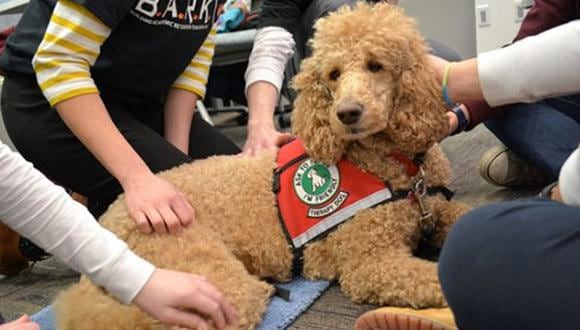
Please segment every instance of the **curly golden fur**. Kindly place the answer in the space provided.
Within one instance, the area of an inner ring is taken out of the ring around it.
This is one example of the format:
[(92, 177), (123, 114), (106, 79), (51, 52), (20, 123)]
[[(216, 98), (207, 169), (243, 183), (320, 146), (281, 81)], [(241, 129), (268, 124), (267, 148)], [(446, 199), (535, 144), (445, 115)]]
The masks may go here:
[[(395, 189), (409, 189), (412, 182), (403, 165), (388, 155), (395, 150), (412, 158), (416, 153), (427, 152), (423, 166), (428, 187), (448, 184), (450, 176), (449, 164), (436, 143), (448, 128), (439, 88), (426, 61), (427, 47), (412, 22), (400, 9), (384, 4), (372, 6), (359, 3), (354, 9), (344, 8), (317, 23), (312, 57), (305, 61), (293, 84), (298, 92), (293, 118), (294, 133), (302, 139), (309, 154), (317, 160), (330, 164), (344, 156), (363, 169), (391, 183)], [(232, 157), (216, 157), (175, 168), (159, 175), (182, 190), (197, 211), (198, 223), (177, 235), (145, 235), (139, 232), (126, 210), (123, 197), (119, 198), (101, 218), (101, 223), (113, 231), (137, 253), (157, 266), (203, 275), (215, 284), (235, 305), (241, 317), (240, 329), (252, 329), (259, 323), (273, 288), (262, 279), (271, 278), (280, 281), (290, 280), (293, 254), (278, 221), (275, 196), (272, 192), (273, 156), (265, 155), (258, 158)], [(304, 253), (304, 276), (313, 279), (338, 280), (344, 292), (354, 301), (390, 305), (424, 307), (446, 305), (437, 278), (435, 263), (414, 257), (413, 253), (422, 237), (419, 204), (403, 199), (360, 212), (325, 238), (306, 245)], [(84, 278), (56, 300), (59, 329), (159, 329), (164, 327), (133, 306), (124, 306)], [(425, 199), (436, 220), (436, 229), (430, 243), (440, 247), (447, 232), (456, 219), (467, 210), (466, 206), (435, 196)]]

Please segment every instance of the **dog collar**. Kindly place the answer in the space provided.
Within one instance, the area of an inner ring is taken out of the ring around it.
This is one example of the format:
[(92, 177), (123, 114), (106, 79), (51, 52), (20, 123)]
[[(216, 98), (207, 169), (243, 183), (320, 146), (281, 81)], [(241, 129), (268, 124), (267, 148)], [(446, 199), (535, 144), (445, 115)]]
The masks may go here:
[(425, 157), (425, 153), (419, 153), (412, 159), (404, 155), (398, 151), (393, 151), (388, 155), (392, 158), (396, 160), (400, 163), (404, 165), (408, 176), (412, 178), (416, 176), (421, 170), (422, 165)]

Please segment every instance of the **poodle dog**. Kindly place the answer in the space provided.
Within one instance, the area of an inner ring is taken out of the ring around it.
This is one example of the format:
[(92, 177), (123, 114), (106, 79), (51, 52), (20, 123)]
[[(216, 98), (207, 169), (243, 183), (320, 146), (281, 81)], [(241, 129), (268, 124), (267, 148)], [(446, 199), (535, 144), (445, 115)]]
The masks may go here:
[[(428, 50), (413, 21), (395, 6), (359, 4), (354, 8), (344, 8), (317, 23), (312, 45), (313, 56), (303, 62), (301, 70), (293, 82), (298, 94), (293, 114), (293, 130), (310, 158), (301, 163), (302, 175), (294, 174), (297, 186), (317, 176), (316, 183), (300, 189), (313, 191), (333, 186), (326, 167), (345, 160), (386, 187), (391, 198), (364, 210), (357, 210), (349, 220), (302, 246), (303, 276), (312, 279), (337, 280), (345, 294), (354, 301), (385, 305), (421, 307), (442, 306), (446, 304), (438, 282), (435, 263), (415, 257), (413, 253), (421, 240), (440, 247), (452, 223), (468, 210), (466, 206), (448, 200), (434, 188), (448, 184), (450, 177), (450, 167), (437, 143), (448, 129), (446, 109), (441, 99), (441, 92), (427, 59)], [(293, 244), (279, 218), (278, 201), (272, 175), (280, 172), (273, 154), (256, 157), (218, 156), (177, 167), (159, 175), (179, 188), (194, 206), (198, 223), (176, 235), (142, 234), (128, 215), (122, 195), (100, 219), (101, 223), (127, 242), (131, 249), (157, 266), (205, 276), (223, 292), (236, 307), (240, 316), (240, 329), (251, 329), (258, 325), (274, 288), (264, 280), (287, 281), (291, 279), (295, 258)], [(134, 306), (124, 306), (83, 277), (80, 282), (59, 297), (56, 304), (59, 329), (156, 329), (164, 327)], [(317, 172), (308, 175), (302, 166), (308, 163)]]

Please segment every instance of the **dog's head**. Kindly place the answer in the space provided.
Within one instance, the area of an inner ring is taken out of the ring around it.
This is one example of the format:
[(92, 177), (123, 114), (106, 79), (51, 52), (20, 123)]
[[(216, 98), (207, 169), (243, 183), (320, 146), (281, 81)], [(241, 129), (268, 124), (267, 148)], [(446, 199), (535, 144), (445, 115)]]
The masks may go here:
[(316, 32), (311, 43), (313, 53), (311, 57), (303, 61), (300, 72), (293, 81), (293, 86), (298, 92), (293, 114), (293, 132), (303, 140), (308, 153), (317, 160), (327, 163), (335, 163), (343, 154), (350, 142), (379, 138), (387, 140), (393, 147), (403, 152), (414, 153), (425, 151), (434, 143), (441, 139), (448, 128), (444, 105), (441, 99), (441, 90), (429, 65), (427, 57), (428, 49), (413, 20), (405, 15), (400, 8), (386, 4), (371, 5), (360, 3), (353, 9), (345, 7), (325, 18), (319, 20), (316, 25)]

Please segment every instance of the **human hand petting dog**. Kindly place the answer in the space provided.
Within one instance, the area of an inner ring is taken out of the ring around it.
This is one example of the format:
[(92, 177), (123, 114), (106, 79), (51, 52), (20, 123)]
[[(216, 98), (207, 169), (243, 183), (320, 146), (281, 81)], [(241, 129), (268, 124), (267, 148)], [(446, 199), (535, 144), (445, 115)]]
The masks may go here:
[(139, 229), (144, 233), (176, 233), (193, 222), (195, 218), (195, 211), (183, 194), (174, 186), (161, 178), (156, 176), (152, 173), (140, 175), (126, 182), (123, 186), (125, 194), (125, 201), (129, 215), (134, 219)]
[[(435, 72), (437, 79), (443, 83), (444, 78), (446, 69), (448, 71), (447, 84), (448, 92), (451, 99), (452, 100), (456, 101), (454, 91), (456, 90), (452, 88), (451, 81), (449, 77), (451, 67), (447, 68), (451, 63), (446, 60), (439, 57), (433, 55), (429, 55), (429, 59), (431, 63), (431, 65)], [(459, 119), (457, 114), (452, 111), (448, 111), (446, 114), (448, 118), (449, 122), (449, 129), (446, 136), (452, 135), (457, 129), (459, 125)], [(458, 103), (460, 112), (461, 110), (468, 124), (470, 119), (470, 113), (468, 109), (465, 104)]]
[(265, 125), (263, 126), (258, 126), (248, 129), (248, 137), (243, 149), (243, 154), (255, 156), (263, 152), (268, 152), (275, 154), (282, 145), (290, 141), (291, 137), (290, 133), (282, 133), (277, 131), (273, 126), (269, 127)]
[(152, 276), (133, 301), (140, 308), (150, 315), (164, 323), (194, 329), (210, 329), (209, 325), (204, 318), (210, 318), (219, 330), (238, 324), (238, 314), (233, 306), (205, 277), (162, 269), (156, 269)]
[[(205, 277), (158, 268), (132, 302), (151, 316), (165, 324), (194, 329), (210, 329), (206, 319), (211, 319), (218, 330), (237, 325), (239, 321), (237, 312), (233, 306), (218, 289), (213, 286)], [(40, 326), (31, 320), (27, 314), (14, 321), (0, 325), (0, 330), (40, 330)]]
[(263, 152), (269, 152), (274, 154), (278, 151), (279, 147), (289, 141), (292, 137), (287, 133), (281, 133), (276, 130), (273, 119), (276, 105), (279, 97), (277, 87), (267, 82), (259, 81), (250, 85), (248, 89), (248, 109), (249, 115), (248, 126), (248, 136), (242, 154), (251, 156), (255, 156)]
[[(457, 129), (459, 125), (459, 120), (458, 115), (451, 111), (448, 111), (446, 114), (448, 118), (449, 122), (448, 132), (446, 137), (452, 135)], [(467, 121), (467, 123), (469, 123), (470, 117), (470, 113), (466, 106), (463, 104), (459, 104), (460, 111), (462, 111)]]

